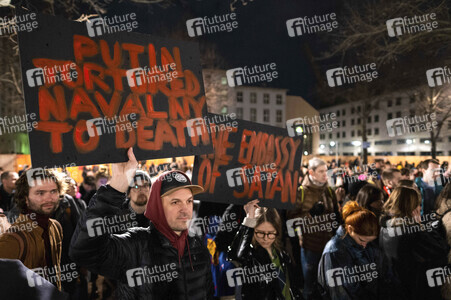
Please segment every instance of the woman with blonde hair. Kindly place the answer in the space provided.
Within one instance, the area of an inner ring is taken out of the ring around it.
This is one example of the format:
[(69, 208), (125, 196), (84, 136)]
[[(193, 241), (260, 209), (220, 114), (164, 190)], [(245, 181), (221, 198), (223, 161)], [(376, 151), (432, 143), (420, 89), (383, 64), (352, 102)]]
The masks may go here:
[(449, 247), (436, 229), (438, 218), (436, 214), (421, 215), (421, 196), (418, 189), (405, 186), (398, 186), (391, 194), (384, 206), (381, 218), (381, 232), (379, 238), (379, 244), (382, 252), (395, 278), (395, 285), (391, 292), (391, 296), (396, 299), (441, 299), (440, 292), (440, 287), (433, 283), (427, 274), (433, 269), (445, 267), (447, 262), (446, 258)]
[(240, 282), (236, 281), (238, 276), (236, 272), (231, 270), (228, 276), (229, 283), (236, 286), (241, 285), (241, 299), (278, 300), (290, 300), (301, 299), (300, 291), (297, 282), (295, 282), (292, 267), (292, 262), (289, 256), (282, 248), (282, 224), (280, 216), (274, 208), (262, 208), (258, 206), (259, 200), (253, 200), (244, 206), (247, 215), (243, 222), (228, 251), (228, 259), (236, 262), (240, 264), (242, 268), (240, 272)]
[(318, 271), (318, 281), (323, 290), (323, 298), (335, 300), (356, 299), (362, 299), (369, 300), (382, 298), (381, 292), (378, 283), (384, 273), (382, 261), (382, 256), (377, 246), (372, 243), (377, 237), (379, 233), (379, 227), (376, 215), (372, 212), (358, 205), (357, 201), (349, 201), (344, 206), (342, 212), (344, 225), (340, 226), (335, 235), (327, 244), (323, 252)]

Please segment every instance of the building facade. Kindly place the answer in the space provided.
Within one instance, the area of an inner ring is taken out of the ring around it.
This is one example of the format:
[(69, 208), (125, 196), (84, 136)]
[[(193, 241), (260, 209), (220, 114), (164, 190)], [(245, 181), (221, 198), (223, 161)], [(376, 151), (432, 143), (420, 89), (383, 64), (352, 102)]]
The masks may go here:
[[(368, 155), (375, 156), (431, 156), (431, 149), (430, 132), (428, 128), (433, 128), (434, 116), (427, 115), (416, 111), (418, 98), (398, 93), (379, 99), (375, 99), (376, 103), (375, 108), (369, 114), (366, 120), (367, 141)], [(360, 156), (363, 147), (362, 140), (362, 103), (345, 103), (318, 110), (323, 115), (335, 114), (339, 127), (330, 132), (320, 134), (320, 145), (318, 149), (318, 155), (331, 155)], [(451, 121), (446, 121), (441, 130), (437, 144), (437, 155), (451, 155)]]

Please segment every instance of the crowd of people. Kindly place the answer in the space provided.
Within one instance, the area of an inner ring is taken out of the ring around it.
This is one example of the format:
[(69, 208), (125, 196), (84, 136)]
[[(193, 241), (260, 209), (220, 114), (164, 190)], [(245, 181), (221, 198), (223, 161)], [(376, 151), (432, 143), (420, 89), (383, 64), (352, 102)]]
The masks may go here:
[(317, 157), (311, 159), (301, 169), (296, 206), (290, 210), (260, 207), (258, 198), (242, 205), (224, 204), (195, 201), (195, 195), (203, 191), (202, 187), (191, 183), (191, 169), (184, 160), (155, 166), (136, 161), (131, 148), (128, 162), (113, 164), (110, 169), (94, 167), (84, 169), (82, 182), (78, 183), (64, 170), (44, 169), (38, 182), (29, 168), (18, 173), (6, 170), (1, 173), (0, 204), (0, 282), (8, 282), (8, 288), (0, 291), (8, 299), (274, 299), (451, 299), (451, 178), (448, 163), (429, 158), (417, 165), (406, 163), (393, 165), (382, 158), (364, 166), (358, 161), (325, 161)]

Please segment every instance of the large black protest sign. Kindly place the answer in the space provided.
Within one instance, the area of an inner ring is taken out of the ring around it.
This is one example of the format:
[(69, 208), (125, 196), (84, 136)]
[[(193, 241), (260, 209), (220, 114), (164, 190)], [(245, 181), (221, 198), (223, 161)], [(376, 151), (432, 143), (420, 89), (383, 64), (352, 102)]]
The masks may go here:
[[(133, 147), (138, 160), (212, 153), (212, 146), (208, 136), (189, 136), (185, 126), (188, 119), (205, 117), (207, 110), (201, 73), (198, 45), (191, 42), (184, 42), (124, 31), (120, 31), (121, 27), (106, 27), (101, 18), (82, 23), (68, 21), (58, 17), (38, 15), (39, 29), (33, 32), (19, 32), (19, 43), (27, 113), (35, 113), (38, 117), (37, 127), (29, 135), (33, 167), (63, 165), (69, 162), (81, 165), (126, 161), (126, 148)], [(127, 17), (122, 20), (134, 21)]]
[(210, 127), (199, 132), (200, 135), (210, 133), (213, 143), (214, 153), (206, 155), (197, 155), (195, 161), (193, 175), (193, 183), (203, 186), (206, 191), (202, 194), (196, 195), (196, 199), (213, 202), (243, 204), (257, 197), (260, 201), (259, 205), (284, 209), (289, 209), (293, 207), (296, 201), (296, 193), (302, 156), (302, 137), (290, 137), (287, 133), (287, 129), (275, 127), (213, 114), (208, 114)]

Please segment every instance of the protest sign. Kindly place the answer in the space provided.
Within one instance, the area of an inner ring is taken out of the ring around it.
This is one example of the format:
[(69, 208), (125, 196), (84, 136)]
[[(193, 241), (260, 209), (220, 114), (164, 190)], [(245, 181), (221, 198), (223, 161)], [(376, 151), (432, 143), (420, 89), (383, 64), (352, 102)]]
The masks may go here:
[(186, 120), (205, 116), (207, 109), (201, 72), (198, 45), (192, 42), (179, 41), (120, 30), (129, 27), (108, 27), (102, 18), (86, 22), (71, 22), (59, 17), (38, 15), (39, 28), (34, 32), (19, 32), (19, 44), (24, 86), (26, 110), (28, 114), (35, 113), (38, 117), (36, 129), (29, 133), (32, 163), (36, 167), (64, 165), (69, 162), (84, 165), (126, 161), (126, 148), (133, 147), (137, 160), (173, 157), (213, 152), (209, 136), (189, 136), (186, 129)]

